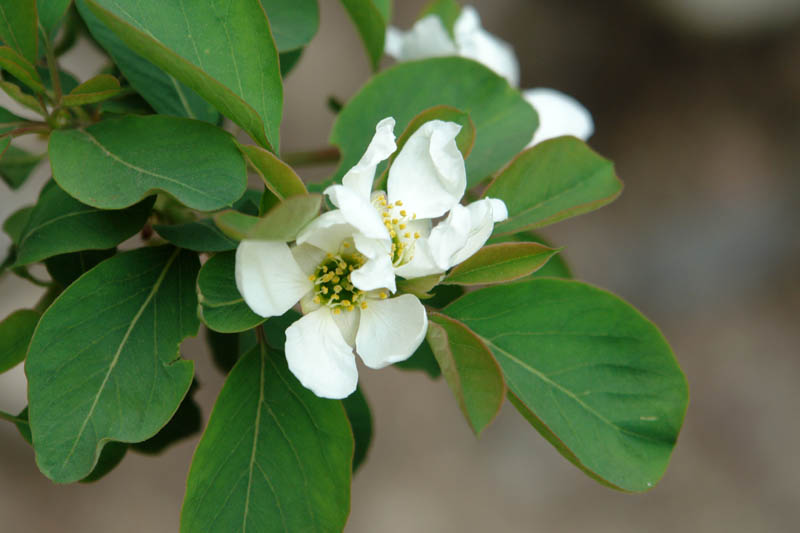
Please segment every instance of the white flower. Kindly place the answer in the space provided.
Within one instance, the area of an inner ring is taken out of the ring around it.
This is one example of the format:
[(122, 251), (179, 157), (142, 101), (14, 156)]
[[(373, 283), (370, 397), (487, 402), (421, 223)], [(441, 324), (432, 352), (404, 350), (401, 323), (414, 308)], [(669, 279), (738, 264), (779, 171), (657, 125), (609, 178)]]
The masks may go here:
[[(511, 46), (482, 28), (477, 11), (471, 6), (464, 6), (454, 24), (454, 40), (450, 36), (437, 15), (432, 14), (422, 18), (407, 32), (391, 27), (386, 31), (385, 52), (399, 61), (407, 61), (431, 57), (457, 55), (474, 60), (493, 70), (508, 81), (511, 86), (519, 87), (519, 63)], [(564, 135), (572, 135), (586, 141), (592, 134), (594, 128), (591, 113), (575, 99), (554, 89), (536, 88), (523, 91), (523, 96), (539, 113), (539, 126), (528, 147), (548, 139)]]
[(285, 352), (289, 368), (302, 384), (320, 397), (341, 398), (349, 396), (356, 388), (358, 376), (353, 347), (367, 366), (376, 369), (407, 359), (420, 346), (427, 330), (427, 317), (424, 307), (415, 296), (408, 294), (390, 298), (387, 289), (363, 290), (356, 287), (351, 277), (353, 272), (364, 264), (365, 257), (354, 249), (352, 237), (336, 240), (333, 231), (321, 238), (315, 239), (323, 248), (304, 243), (290, 248), (285, 242), (245, 240), (240, 243), (236, 252), (235, 275), (237, 288), (250, 308), (260, 316), (269, 317), (282, 315), (299, 301), (304, 315), (286, 330)]
[[(344, 224), (353, 227), (355, 246), (367, 259), (363, 267), (353, 273), (353, 282), (365, 290), (380, 286), (395, 290), (395, 275), (412, 278), (444, 272), (474, 254), (489, 239), (495, 222), (508, 218), (505, 204), (500, 200), (488, 198), (474, 202), (466, 207), (459, 204), (466, 187), (466, 174), (463, 157), (454, 141), (461, 128), (456, 123), (433, 120), (425, 123), (411, 135), (388, 170), (387, 192), (371, 192), (376, 167), (380, 160), (388, 158), (394, 151), (394, 119), (386, 118), (377, 125), (375, 135), (360, 162), (344, 176), (342, 185), (332, 185), (324, 191), (338, 209), (327, 213), (312, 223), (298, 238), (298, 243), (311, 242), (309, 234), (320, 235)], [(432, 220), (445, 215), (445, 219), (434, 227)]]

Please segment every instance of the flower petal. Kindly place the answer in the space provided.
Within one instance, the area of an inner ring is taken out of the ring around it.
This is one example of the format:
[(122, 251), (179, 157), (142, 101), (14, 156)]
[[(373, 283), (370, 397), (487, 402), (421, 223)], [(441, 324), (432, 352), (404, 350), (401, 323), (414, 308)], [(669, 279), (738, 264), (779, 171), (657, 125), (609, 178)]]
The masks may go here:
[(416, 296), (406, 294), (385, 300), (373, 299), (368, 301), (368, 308), (361, 310), (361, 317), (356, 339), (356, 351), (368, 367), (378, 369), (406, 359), (412, 355), (422, 342), (426, 334), (428, 321), (425, 309)]
[(369, 199), (371, 192), (377, 165), (388, 157), (396, 150), (395, 137), (393, 131), (395, 124), (394, 118), (389, 117), (380, 121), (376, 127), (376, 132), (360, 161), (345, 174), (342, 180), (343, 185), (364, 198)]
[(368, 237), (380, 239), (390, 239), (389, 234), (378, 212), (372, 204), (368, 195), (364, 197), (348, 187), (341, 185), (330, 185), (324, 192), (339, 209), (339, 211), (346, 222)]
[(304, 386), (320, 397), (338, 399), (346, 397), (355, 390), (358, 377), (356, 365), (351, 346), (346, 343), (328, 307), (322, 307), (293, 323), (286, 331), (286, 340), (285, 349), (287, 362), (290, 370)]
[(459, 202), (466, 188), (466, 173), (463, 157), (457, 147), (455, 139), (462, 127), (456, 123), (434, 120), (425, 123), (411, 135), (390, 167), (388, 178), (388, 199), (391, 204), (401, 199), (404, 208), (408, 213), (422, 219), (440, 217)]
[(388, 255), (391, 251), (391, 239), (375, 239), (367, 237), (360, 233), (356, 233), (353, 237), (356, 249), (362, 254), (369, 259), (374, 259), (382, 255)]
[[(473, 202), (466, 207), (470, 218), (470, 227), (464, 245), (451, 256), (449, 267), (455, 266), (468, 258), (478, 251), (486, 242), (491, 235), (494, 224), (494, 217), (495, 205), (498, 209), (505, 209), (505, 204), (500, 200), (487, 198)], [(498, 205), (502, 203), (502, 208)]]
[(501, 222), (508, 218), (508, 210), (506, 205), (503, 200), (487, 197), (485, 199), (489, 201), (492, 209), (492, 218), (494, 223)]
[(441, 268), (435, 263), (430, 250), (429, 242), (427, 238), (419, 238), (414, 245), (414, 252), (410, 262), (395, 268), (395, 274), (404, 278), (411, 279), (444, 272), (447, 268)]
[(548, 139), (566, 135), (571, 135), (585, 141), (593, 134), (594, 128), (593, 120), (589, 111), (573, 97), (550, 88), (536, 88), (523, 91), (523, 96), (527, 102), (531, 104), (537, 112), (539, 117), (539, 125), (528, 147)]
[(355, 340), (360, 320), (360, 308), (355, 308), (354, 310), (337, 313), (332, 312), (331, 315), (333, 319), (340, 331), (345, 342), (351, 347), (355, 345)]
[(432, 258), (439, 268), (444, 271), (452, 266), (452, 257), (466, 245), (472, 226), (472, 217), (469, 209), (458, 204), (452, 208), (447, 217), (433, 228), (428, 240)]
[(389, 289), (392, 293), (396, 292), (396, 286), (394, 269), (388, 254), (378, 255), (375, 259), (370, 259), (362, 266), (350, 274), (350, 281), (360, 290), (367, 291), (384, 288)]
[(438, 16), (431, 14), (417, 21), (409, 31), (403, 31), (391, 26), (387, 31), (384, 50), (387, 54), (399, 61), (407, 61), (427, 58), (431, 57), (457, 55), (456, 46)]
[(348, 224), (340, 210), (332, 210), (324, 213), (309, 223), (298, 236), (296, 240), (298, 245), (306, 243), (312, 245), (329, 253), (337, 254), (342, 241), (351, 236), (354, 231), (353, 227)]
[(235, 265), (235, 280), (237, 288), (247, 304), (254, 312), (263, 317), (280, 316), (298, 302), (303, 295), (312, 289), (312, 283), (295, 260), (287, 244), (279, 241), (264, 241), (244, 240), (237, 246)]
[(515, 87), (519, 86), (519, 64), (513, 49), (509, 44), (486, 31), (482, 28), (479, 15), (472, 6), (464, 6), (454, 25), (455, 40), (459, 55), (476, 61), (491, 69), (508, 81), (511, 86)]
[(317, 267), (324, 259), (326, 255), (326, 251), (312, 245), (306, 244), (299, 244), (291, 248), (291, 250), (293, 257), (302, 271), (308, 276), (314, 273)]

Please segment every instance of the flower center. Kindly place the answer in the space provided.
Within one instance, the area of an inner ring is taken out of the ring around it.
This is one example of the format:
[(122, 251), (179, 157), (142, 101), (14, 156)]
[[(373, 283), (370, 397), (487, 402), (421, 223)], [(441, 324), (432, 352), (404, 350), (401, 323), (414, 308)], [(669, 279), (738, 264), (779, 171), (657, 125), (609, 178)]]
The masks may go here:
[[(332, 309), (334, 313), (340, 314), (342, 310), (351, 311), (357, 307), (366, 308), (365, 293), (354, 286), (349, 275), (355, 270), (359, 268), (366, 262), (366, 258), (359, 252), (355, 251), (350, 253), (328, 254), (323, 262), (318, 265), (313, 274), (309, 278), (314, 284), (314, 294), (313, 301), (318, 304), (325, 305)], [(342, 246), (349, 249), (349, 245)]]
[(416, 239), (421, 238), (419, 233), (409, 228), (411, 221), (416, 220), (416, 214), (409, 214), (403, 207), (403, 203), (399, 200), (390, 205), (383, 194), (379, 194), (373, 200), (373, 204), (381, 215), (384, 224), (392, 240), (391, 251), (392, 264), (396, 267), (408, 263), (413, 257)]

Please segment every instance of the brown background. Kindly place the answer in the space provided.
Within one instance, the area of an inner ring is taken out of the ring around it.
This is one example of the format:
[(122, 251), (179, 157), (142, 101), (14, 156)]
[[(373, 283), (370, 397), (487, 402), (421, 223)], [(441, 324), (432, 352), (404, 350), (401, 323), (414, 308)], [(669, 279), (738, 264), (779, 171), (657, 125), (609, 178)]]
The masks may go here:
[[(627, 187), (621, 199), (601, 211), (555, 225), (544, 232), (562, 246), (578, 277), (621, 294), (662, 327), (689, 379), (692, 398), (683, 432), (664, 480), (646, 495), (624, 495), (599, 486), (563, 459), (508, 405), (479, 441), (472, 436), (445, 384), (412, 372), (362, 370), (362, 381), (372, 406), (377, 431), (368, 460), (354, 480), (348, 532), (644, 532), (796, 532), (800, 500), (798, 312), (800, 308), (800, 214), (800, 30), (797, 0), (658, 0), (635, 2), (476, 0), (486, 28), (512, 42), (522, 63), (522, 87), (549, 85), (574, 95), (593, 111), (597, 131), (590, 144), (614, 161)], [(103, 532), (176, 532), (186, 475), (196, 438), (177, 445), (156, 459), (130, 454), (115, 472), (94, 485), (55, 486), (37, 472), (31, 451), (11, 425), (0, 421), (0, 533)], [(321, 29), (287, 83), (282, 145), (289, 151), (324, 146), (333, 118), (324, 105), (328, 94), (347, 99), (370, 75), (361, 45), (338, 1), (321, 0)], [(201, 341), (186, 341), (183, 356), (195, 359), (202, 388), (199, 394), (206, 417), (223, 380), (210, 364)], [(6, 276), (0, 283), (0, 316), (36, 301), (38, 290)], [(26, 403), (21, 367), (0, 377), (0, 410), (17, 411)], [(35, 197), (49, 173), (45, 164), (22, 190), (13, 194), (0, 183), (0, 216)], [(84, 80), (98, 68), (97, 56), (85, 42), (67, 57), (67, 67)], [(407, 1), (396, 7), (395, 23), (407, 28), (424, 2)], [(323, 176), (327, 169), (312, 169), (307, 175)]]

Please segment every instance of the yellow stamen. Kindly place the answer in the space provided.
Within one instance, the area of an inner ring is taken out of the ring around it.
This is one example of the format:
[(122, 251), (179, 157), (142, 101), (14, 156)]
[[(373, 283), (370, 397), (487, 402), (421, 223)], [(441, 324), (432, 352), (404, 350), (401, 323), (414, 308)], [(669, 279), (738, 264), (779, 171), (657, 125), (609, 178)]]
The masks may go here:
[(395, 202), (395, 205), (400, 206), (404, 205), (403, 204), (402, 201), (399, 200)]
[(408, 232), (407, 231), (404, 235), (405, 238), (410, 238), (411, 236), (412, 235)]
[(414, 234), (414, 238), (419, 240), (420, 236), (419, 232), (415, 232)]
[(385, 292), (381, 292), (380, 294), (380, 298), (383, 299), (387, 298), (387, 293)]
[(406, 224), (400, 224), (399, 227), (399, 229), (404, 230), (402, 229), (406, 229)]
[(315, 281), (316, 277), (316, 276), (312, 274), (307, 278), (311, 281)]
[(361, 309), (367, 309), (368, 305), (367, 302), (363, 301), (362, 301), (360, 305)]
[[(340, 285), (335, 285), (334, 288), (333, 287), (335, 293), (337, 294), (343, 290), (342, 286)], [(338, 300), (338, 295), (337, 298)]]
[(338, 314), (337, 315), (341, 313), (341, 308), (337, 308), (339, 307), (333, 309), (334, 314)]
[(318, 295), (313, 298), (313, 302), (317, 304), (320, 304), (321, 301)]
[(392, 224), (398, 224), (399, 220), (397, 218), (393, 218), (392, 220)]
[(345, 248), (349, 248), (350, 244), (348, 242), (344, 242), (343, 244), (342, 242), (343, 247)]
[(400, 215), (404, 217), (407, 216), (407, 212), (405, 210), (401, 210), (400, 213)]

